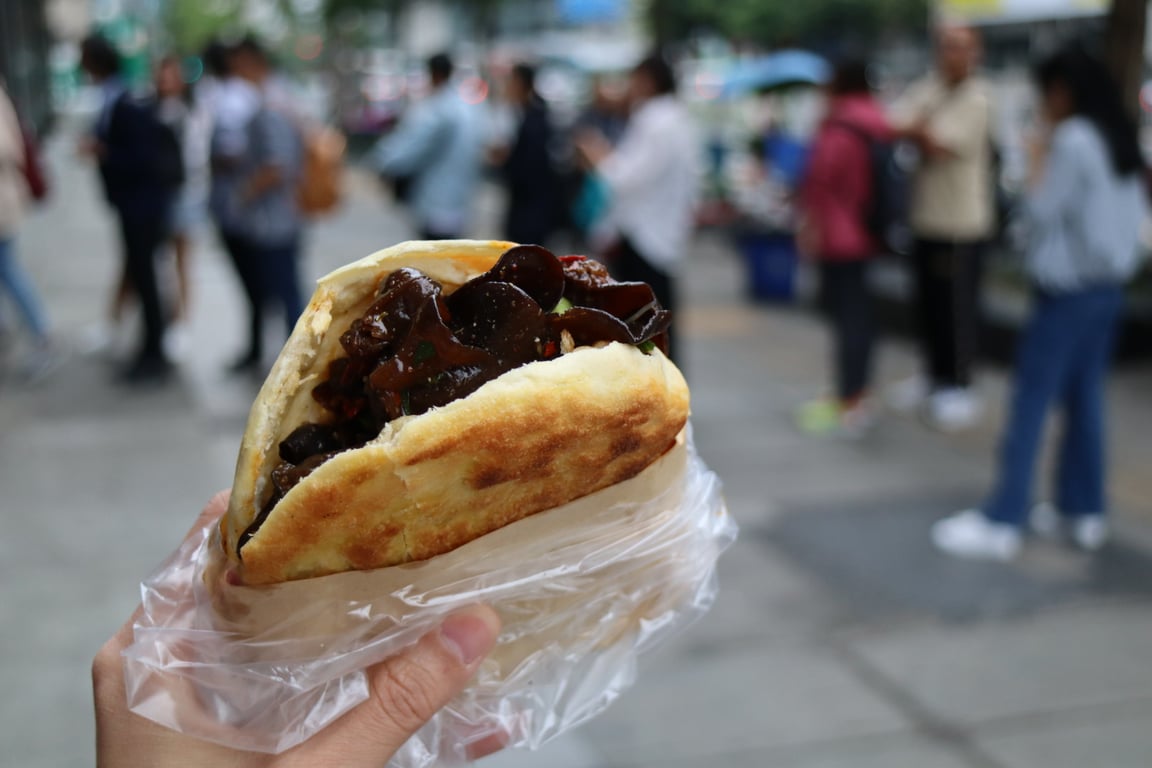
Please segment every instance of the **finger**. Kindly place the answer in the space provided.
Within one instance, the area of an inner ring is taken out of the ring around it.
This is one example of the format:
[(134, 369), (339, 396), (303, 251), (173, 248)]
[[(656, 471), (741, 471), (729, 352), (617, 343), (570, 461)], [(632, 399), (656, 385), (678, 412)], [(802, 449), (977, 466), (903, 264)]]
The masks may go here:
[(509, 735), (504, 732), (494, 734), (490, 735), (468, 745), (466, 749), (466, 756), (469, 761), (476, 761), (495, 753), (505, 748), (509, 741)]
[(474, 606), (451, 615), (435, 630), (426, 635), (415, 645), (369, 670), (370, 698), (312, 739), (283, 755), (284, 761), (277, 766), (340, 766), (344, 768), (380, 768), (420, 728), (468, 684), (480, 664), (494, 646), (499, 630), (499, 617), (487, 606)]

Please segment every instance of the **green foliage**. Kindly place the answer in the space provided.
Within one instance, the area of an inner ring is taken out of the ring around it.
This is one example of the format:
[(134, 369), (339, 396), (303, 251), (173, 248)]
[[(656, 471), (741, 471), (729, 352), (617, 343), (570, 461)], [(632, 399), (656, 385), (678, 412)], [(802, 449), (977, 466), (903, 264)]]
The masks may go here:
[(394, 15), (400, 12), (405, 6), (409, 4), (410, 0), (324, 0), (324, 12), (327, 19), (332, 20), (337, 19), (342, 13), (351, 12), (373, 12), (380, 11)]
[[(192, 54), (200, 51), (211, 38), (222, 36), (234, 36), (252, 31), (266, 42), (278, 42), (269, 38), (269, 34), (259, 29), (250, 29), (246, 14), (247, 0), (167, 0), (164, 21), (170, 47), (179, 54)], [(288, 30), (295, 30), (299, 21), (293, 0), (275, 0), (275, 12), (288, 26)]]
[(241, 24), (243, 0), (169, 0), (165, 16), (165, 25), (173, 49), (179, 53), (186, 54), (199, 51), (211, 37), (234, 30)]
[(923, 29), (928, 19), (928, 0), (649, 0), (647, 16), (654, 35), (662, 43), (681, 41), (701, 32), (719, 34), (735, 41), (769, 45), (812, 42), (822, 40), (845, 40), (874, 39), (883, 32)]

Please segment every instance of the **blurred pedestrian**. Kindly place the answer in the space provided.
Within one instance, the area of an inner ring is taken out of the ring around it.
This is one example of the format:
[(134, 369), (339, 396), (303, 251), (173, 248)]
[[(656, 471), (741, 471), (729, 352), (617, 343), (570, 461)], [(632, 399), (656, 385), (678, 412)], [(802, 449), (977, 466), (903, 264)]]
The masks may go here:
[(956, 26), (943, 28), (937, 38), (937, 70), (911, 86), (894, 109), (894, 125), (919, 148), (920, 160), (914, 176), (909, 223), (915, 240), (911, 261), (916, 287), (923, 373), (892, 388), (891, 404), (904, 411), (926, 406), (926, 416), (933, 425), (944, 430), (966, 429), (980, 417), (980, 403), (972, 389), (972, 371), (975, 362), (980, 324), (980, 292), (984, 246), (994, 231), (994, 207), (991, 100), (988, 85), (974, 73), (980, 54), (980, 39), (972, 28)]
[(26, 175), (27, 154), (22, 130), (13, 106), (2, 83), (0, 83), (0, 286), (14, 303), (31, 337), (30, 349), (20, 367), (24, 377), (34, 381), (47, 374), (60, 359), (53, 345), (43, 304), (32, 281), (18, 260), (15, 245), (16, 235), (22, 219), (29, 193)]
[(460, 238), (467, 228), (470, 211), (470, 204), (479, 179), (483, 148), (481, 124), (475, 108), (465, 103), (453, 85), (453, 62), (446, 53), (433, 55), (427, 62), (431, 91), (425, 99), (411, 106), (394, 131), (380, 141), (374, 151), (377, 170), (388, 179), (406, 179), (406, 197), (421, 238), (431, 240)]
[(244, 349), (229, 366), (230, 371), (236, 373), (250, 372), (259, 369), (262, 353), (264, 288), (260, 276), (256, 256), (245, 249), (242, 232), (244, 224), (237, 201), (243, 178), (248, 136), (247, 128), (260, 106), (260, 95), (257, 88), (233, 72), (230, 49), (217, 40), (206, 45), (203, 55), (207, 74), (200, 90), (211, 116), (212, 126), (209, 144), (210, 183), (209, 190), (209, 209), (220, 239), (238, 277), (247, 303), (248, 317), (248, 340)]
[(598, 76), (593, 79), (591, 90), (591, 100), (576, 118), (574, 126), (577, 132), (593, 130), (601, 134), (613, 146), (618, 144), (624, 133), (628, 118), (628, 106), (626, 96), (619, 87), (614, 87), (604, 76)]
[(1064, 420), (1054, 481), (1055, 503), (1075, 544), (1091, 551), (1101, 546), (1107, 537), (1104, 391), (1116, 326), (1121, 313), (1124, 285), (1139, 267), (1141, 223), (1146, 212), (1142, 175), (1144, 164), (1136, 132), (1119, 89), (1103, 64), (1080, 48), (1068, 48), (1043, 61), (1035, 73), (1049, 130), (1033, 152), (1024, 212), (1029, 229), (1026, 264), (1033, 287), (1033, 311), (1019, 341), (1009, 419), (1003, 436), (996, 485), (980, 510), (968, 510), (939, 522), (933, 529), (934, 542), (944, 551), (963, 557), (1009, 559), (1019, 551), (1022, 530), (1028, 521), (1036, 459), (1048, 410), (1053, 404), (1062, 410)]
[(827, 315), (833, 338), (833, 368), (835, 384), (832, 396), (812, 401), (802, 406), (797, 419), (802, 430), (812, 433), (838, 432), (857, 436), (870, 426), (874, 418), (868, 399), (874, 338), (874, 325), (869, 282), (870, 262), (881, 249), (867, 222), (874, 195), (873, 146), (892, 140), (888, 124), (870, 89), (867, 65), (861, 60), (846, 60), (837, 65), (829, 85), (827, 113), (814, 138), (800, 190), (798, 244), (803, 254), (818, 263), (821, 306)]
[(128, 93), (119, 77), (120, 57), (115, 48), (102, 36), (94, 35), (84, 39), (81, 48), (81, 65), (102, 90), (103, 100), (86, 147), (97, 159), (106, 198), (118, 216), (124, 256), (121, 282), (138, 298), (143, 317), (142, 338), (130, 362), (119, 372), (118, 379), (125, 384), (160, 382), (168, 376), (171, 366), (162, 348), (166, 321), (156, 279), (156, 252), (166, 236), (173, 201), (183, 180), (183, 161), (178, 138), (159, 120), (155, 101), (138, 100)]
[(211, 116), (205, 106), (194, 99), (191, 88), (185, 80), (182, 64), (178, 56), (168, 55), (159, 60), (154, 73), (155, 87), (160, 119), (180, 138), (185, 171), (185, 181), (173, 205), (169, 234), (174, 262), (177, 290), (171, 326), (168, 330), (169, 351), (179, 356), (185, 345), (185, 327), (189, 320), (191, 297), (190, 261), (193, 238), (207, 217), (208, 171), (208, 146), (211, 134)]
[(300, 129), (280, 98), (268, 93), (274, 71), (270, 56), (261, 43), (251, 36), (236, 44), (231, 56), (231, 64), (235, 74), (253, 86), (260, 97), (256, 111), (247, 124), (243, 159), (236, 172), (237, 179), (232, 200), (236, 245), (254, 284), (251, 295), (256, 299), (250, 327), (252, 335), (248, 352), (236, 367), (258, 370), (262, 360), (263, 312), (268, 305), (276, 304), (290, 334), (305, 305), (299, 277), (299, 266), (303, 218), (297, 202), (297, 186), (302, 173), (304, 152)]
[(559, 180), (552, 159), (553, 130), (548, 106), (535, 89), (536, 69), (527, 64), (515, 64), (505, 82), (506, 98), (517, 115), (518, 123), (510, 145), (495, 153), (500, 172), (508, 192), (508, 204), (504, 221), (504, 237), (512, 242), (541, 244), (546, 242), (555, 226), (561, 203)]
[[(691, 117), (676, 97), (676, 78), (670, 65), (660, 56), (651, 56), (638, 63), (631, 73), (629, 83), (631, 118), (616, 148), (601, 134), (589, 131), (576, 139), (577, 149), (605, 183), (611, 195), (609, 218), (617, 238), (609, 253), (610, 267), (618, 280), (647, 282), (664, 308), (674, 311), (677, 305), (674, 277), (678, 265), (684, 259), (693, 227), (700, 180), (700, 146)], [(670, 334), (671, 358), (678, 359), (677, 333)]]
[[(605, 217), (608, 210), (609, 192), (601, 177), (576, 158), (577, 162), (569, 162), (562, 179), (562, 186), (567, 206), (566, 217), (579, 244), (586, 249), (596, 250), (598, 241), (605, 239)], [(604, 137), (613, 149), (623, 136), (628, 119), (627, 100), (623, 87), (615, 88), (603, 75), (593, 79), (590, 102), (574, 121), (570, 136), (577, 138), (590, 134), (597, 134)]]

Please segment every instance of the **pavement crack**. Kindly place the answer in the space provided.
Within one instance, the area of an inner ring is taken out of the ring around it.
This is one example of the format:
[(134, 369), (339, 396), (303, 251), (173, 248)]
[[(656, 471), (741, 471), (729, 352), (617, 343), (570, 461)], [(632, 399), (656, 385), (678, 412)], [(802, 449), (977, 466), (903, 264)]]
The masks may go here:
[(913, 726), (916, 732), (952, 753), (974, 768), (1009, 768), (986, 752), (973, 737), (970, 730), (938, 714), (841, 638), (834, 638), (829, 643), (830, 648), (862, 684), (889, 704), (907, 719)]

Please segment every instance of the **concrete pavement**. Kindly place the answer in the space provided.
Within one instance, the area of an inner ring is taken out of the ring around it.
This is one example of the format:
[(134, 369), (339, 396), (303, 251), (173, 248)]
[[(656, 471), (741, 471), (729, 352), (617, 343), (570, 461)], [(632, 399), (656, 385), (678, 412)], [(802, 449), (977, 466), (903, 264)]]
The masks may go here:
[[(930, 551), (923, 533), (933, 518), (978, 501), (989, 480), (1005, 376), (989, 371), (982, 384), (992, 406), (981, 428), (959, 436), (935, 435), (910, 418), (888, 416), (868, 441), (853, 443), (803, 438), (790, 427), (790, 409), (820, 387), (825, 353), (821, 326), (805, 312), (747, 305), (742, 299), (740, 264), (723, 240), (702, 237), (687, 271), (684, 334), (698, 448), (721, 477), (743, 536), (720, 564), (721, 595), (711, 615), (645, 662), (635, 688), (598, 719), (534, 753), (508, 753), (481, 762), (489, 768), (764, 768), (1080, 768), (1089, 764), (1123, 768), (1152, 765), (1152, 565), (1147, 554), (1152, 537), (1152, 413), (1150, 368), (1122, 370), (1112, 385), (1114, 487), (1120, 542), (1094, 559), (1049, 544), (1033, 543), (1018, 564), (996, 567), (947, 562)], [(228, 484), (253, 385), (225, 377), (222, 365), (239, 350), (240, 296), (224, 258), (206, 236), (197, 249), (189, 352), (179, 382), (166, 390), (129, 393), (113, 388), (104, 362), (76, 354), (44, 384), (27, 388), (7, 377), (0, 390), (0, 649), (0, 763), (31, 768), (92, 764), (88, 667), (93, 652), (136, 605), (138, 580), (172, 548), (209, 495)], [(57, 151), (59, 183), (51, 206), (28, 221), (19, 252), (45, 293), (62, 336), (71, 338), (101, 315), (115, 260), (112, 229), (95, 200), (95, 180)], [(409, 235), (406, 224), (360, 180), (350, 205), (312, 233), (307, 269), (311, 277)], [(905, 344), (887, 344), (880, 367), (886, 380), (914, 369)], [(476, 235), (490, 235), (497, 200), (485, 195)]]

